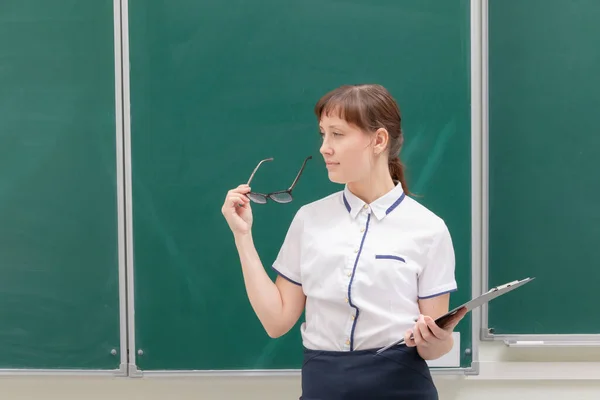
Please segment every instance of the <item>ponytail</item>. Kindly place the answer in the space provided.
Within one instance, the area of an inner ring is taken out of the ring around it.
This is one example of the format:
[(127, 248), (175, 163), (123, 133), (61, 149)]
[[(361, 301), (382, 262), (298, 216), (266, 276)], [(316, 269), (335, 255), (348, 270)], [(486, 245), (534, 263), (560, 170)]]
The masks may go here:
[(399, 181), (402, 186), (403, 190), (407, 195), (411, 194), (408, 187), (405, 176), (405, 168), (398, 155), (394, 157), (390, 158), (388, 166), (391, 176), (394, 181)]

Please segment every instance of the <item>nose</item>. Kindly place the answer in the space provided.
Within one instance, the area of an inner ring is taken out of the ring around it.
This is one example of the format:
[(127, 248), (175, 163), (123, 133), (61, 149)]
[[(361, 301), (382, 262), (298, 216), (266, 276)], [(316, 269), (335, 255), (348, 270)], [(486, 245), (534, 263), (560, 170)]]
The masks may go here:
[(329, 144), (328, 145), (328, 141), (325, 137), (323, 140), (319, 150), (322, 155), (329, 155), (329, 156), (333, 154), (333, 150)]

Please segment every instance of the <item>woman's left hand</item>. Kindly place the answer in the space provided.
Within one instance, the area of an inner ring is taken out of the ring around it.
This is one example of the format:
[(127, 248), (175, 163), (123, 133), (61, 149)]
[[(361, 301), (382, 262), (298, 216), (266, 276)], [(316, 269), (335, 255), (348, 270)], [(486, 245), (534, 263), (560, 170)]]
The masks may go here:
[(445, 328), (441, 328), (435, 323), (434, 319), (428, 316), (420, 315), (413, 328), (405, 332), (405, 344), (409, 347), (414, 347), (416, 346), (425, 348), (435, 346), (440, 342), (447, 340), (451, 335), (455, 327), (466, 314), (468, 309), (463, 308), (458, 311), (446, 325)]

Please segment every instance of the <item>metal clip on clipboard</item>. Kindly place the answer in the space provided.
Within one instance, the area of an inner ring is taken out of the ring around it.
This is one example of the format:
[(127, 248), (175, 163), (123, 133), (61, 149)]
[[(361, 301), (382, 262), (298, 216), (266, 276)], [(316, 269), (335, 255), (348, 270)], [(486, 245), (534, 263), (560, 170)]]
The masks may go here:
[[(492, 300), (528, 283), (535, 279), (535, 277), (531, 278), (526, 278), (521, 280), (517, 280), (492, 288), (478, 297), (473, 299), (437, 318), (435, 321), (439, 327), (444, 328), (454, 314), (455, 315), (461, 309), (466, 308), (468, 312)], [(375, 354), (378, 354), (390, 348), (404, 343), (405, 342), (404, 338), (399, 340), (378, 350)]]

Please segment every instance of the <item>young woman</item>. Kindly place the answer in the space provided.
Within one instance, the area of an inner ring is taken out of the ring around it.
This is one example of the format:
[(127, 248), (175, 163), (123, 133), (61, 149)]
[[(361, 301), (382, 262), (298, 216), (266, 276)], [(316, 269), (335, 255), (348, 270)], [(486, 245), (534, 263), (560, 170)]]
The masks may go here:
[[(304, 310), (306, 321), (300, 326), (305, 354), (302, 369), (302, 400), (328, 399), (437, 399), (438, 395), (425, 360), (437, 359), (453, 347), (452, 331), (466, 312), (458, 312), (451, 324), (442, 330), (433, 320), (449, 310), (449, 293), (457, 289), (454, 275), (455, 261), (451, 237), (443, 220), (410, 197), (401, 162), (398, 156), (403, 143), (400, 112), (394, 99), (386, 89), (379, 85), (342, 86), (328, 93), (316, 103), (315, 111), (322, 137), (321, 152), (331, 181), (345, 185), (343, 190), (301, 207), (295, 215), (273, 267), (279, 274), (274, 283), (267, 274), (253, 243), (251, 231), (252, 219), (248, 185), (241, 185), (227, 193), (222, 212), (234, 235), (249, 299), (253, 308), (269, 336), (275, 338), (285, 334), (293, 327)], [(376, 350), (398, 340), (403, 334), (406, 342), (377, 355)]]

